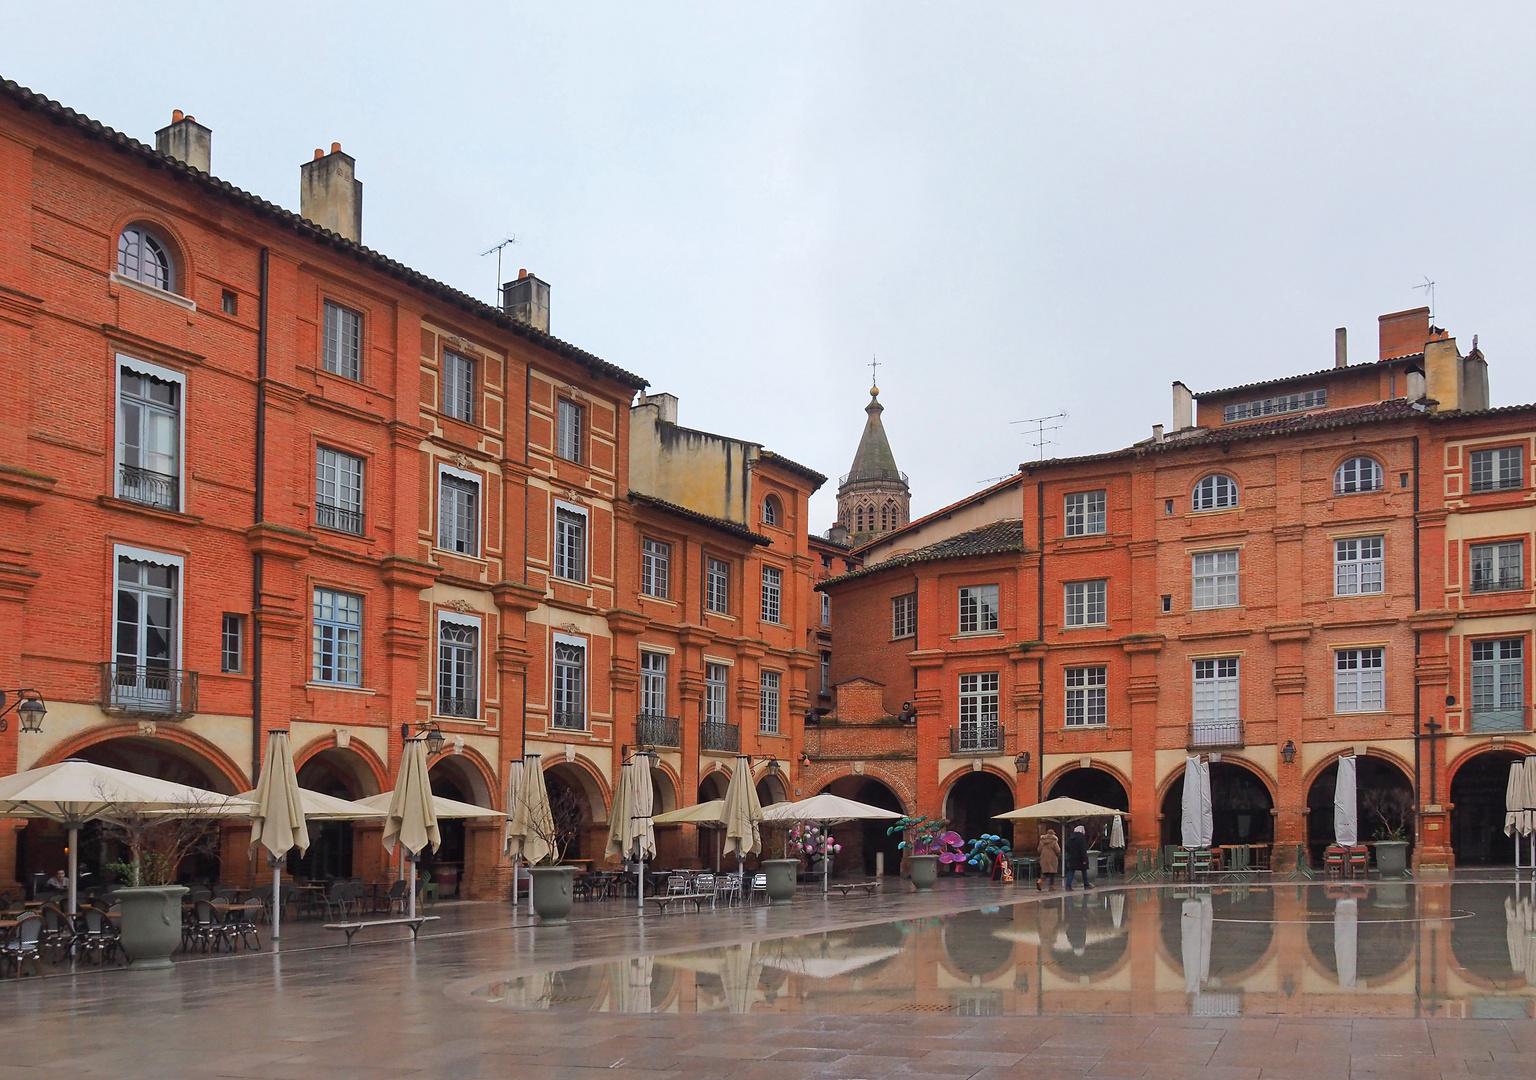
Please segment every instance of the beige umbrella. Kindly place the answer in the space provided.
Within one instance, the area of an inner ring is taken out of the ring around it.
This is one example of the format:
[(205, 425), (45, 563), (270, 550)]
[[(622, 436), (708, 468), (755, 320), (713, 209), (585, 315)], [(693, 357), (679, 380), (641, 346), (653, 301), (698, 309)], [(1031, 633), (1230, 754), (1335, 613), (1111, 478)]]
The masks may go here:
[(645, 864), (649, 858), (654, 858), (656, 848), (653, 819), (655, 797), (652, 769), (655, 758), (653, 754), (641, 752), (632, 759), (629, 795), (627, 799), (629, 844), (639, 864), (637, 876), (637, 909), (643, 914), (644, 906)]
[(614, 795), (609, 817), (609, 832), (605, 850), (606, 854), (628, 859), (630, 847), (630, 801), (632, 794), (633, 761), (626, 761), (621, 766), (617, 783), (614, 787)]
[[(895, 820), (903, 816), (897, 812), (825, 793), (795, 802), (779, 803), (762, 810), (762, 820), (778, 823), (814, 823), (828, 826), (842, 822), (858, 820)], [(831, 852), (823, 854), (823, 894), (827, 894), (831, 856)]]
[(743, 856), (761, 851), (760, 823), (764, 820), (764, 814), (751, 773), (750, 757), (738, 754), (724, 800), (725, 834), (724, 850), (737, 856), (739, 873)]
[(548, 838), (554, 835), (553, 818), (539, 754), (527, 754), (524, 759), (523, 776), (520, 796), (514, 806), (509, 807), (509, 818), (507, 830), (509, 856), (525, 858), (531, 864), (536, 864), (551, 854), (551, 848)]
[(420, 737), (406, 740), (395, 785), (386, 818), (382, 839), (386, 849), (393, 853), (397, 842), (406, 850), (409, 862), (409, 917), (416, 917), (416, 889), (417, 859), (429, 844), (435, 852), (441, 841), (428, 776), (425, 741)]
[(251, 848), (263, 847), (267, 850), (273, 875), (271, 938), (277, 941), (280, 936), (281, 903), (280, 886), (282, 861), (295, 846), (302, 853), (308, 850), (309, 840), (305, 813), (286, 731), (270, 731), (259, 783), (251, 796), (256, 808), (252, 815)]
[[(431, 801), (435, 817), (440, 820), (445, 819), (486, 819), (506, 816), (501, 811), (439, 796), (433, 794)], [(393, 792), (384, 792), (357, 801), (355, 805), (368, 808), (380, 814), (387, 814), (393, 799)]]
[(1059, 797), (994, 816), (995, 819), (1008, 820), (1067, 820), (1090, 817), (1112, 817), (1116, 815), (1126, 815), (1127, 811), (1103, 806), (1067, 797)]
[(724, 799), (715, 799), (655, 815), (652, 819), (654, 825), (691, 824), (714, 826), (722, 826), (726, 825), (725, 808), (726, 804)]
[(506, 787), (504, 795), (504, 805), (506, 812), (503, 840), (504, 855), (511, 860), (513, 869), (513, 902), (515, 915), (520, 901), (519, 884), (522, 871), (518, 855), (514, 854), (511, 831), (514, 814), (522, 799), (525, 776), (523, 760), (519, 759), (509, 761), (507, 769)]

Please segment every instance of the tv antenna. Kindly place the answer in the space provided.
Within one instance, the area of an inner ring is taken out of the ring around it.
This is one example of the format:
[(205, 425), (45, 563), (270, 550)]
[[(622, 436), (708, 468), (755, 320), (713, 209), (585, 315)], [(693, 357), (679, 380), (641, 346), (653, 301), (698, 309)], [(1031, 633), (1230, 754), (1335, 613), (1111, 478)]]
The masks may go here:
[(495, 253), (497, 258), (496, 273), (496, 297), (499, 301), (501, 288), (504, 282), (502, 275), (502, 255), (505, 248), (519, 242), (515, 235), (508, 235), (501, 242), (481, 253), (481, 258)]
[(1430, 316), (1432, 320), (1434, 316), (1434, 292), (1436, 283), (1425, 275), (1423, 283), (1411, 287), (1415, 290), (1421, 290), (1425, 292), (1427, 297), (1427, 303), (1430, 310)]
[(1037, 448), (1039, 455), (1039, 460), (1043, 460), (1045, 445), (1054, 445), (1054, 440), (1048, 437), (1050, 433), (1061, 430), (1062, 424), (1051, 424), (1052, 421), (1065, 420), (1069, 418), (1069, 414), (1064, 411), (1051, 415), (1010, 422), (1011, 425), (1035, 425), (1035, 430), (1031, 432), (1025, 431), (1026, 435), (1034, 435), (1031, 445)]

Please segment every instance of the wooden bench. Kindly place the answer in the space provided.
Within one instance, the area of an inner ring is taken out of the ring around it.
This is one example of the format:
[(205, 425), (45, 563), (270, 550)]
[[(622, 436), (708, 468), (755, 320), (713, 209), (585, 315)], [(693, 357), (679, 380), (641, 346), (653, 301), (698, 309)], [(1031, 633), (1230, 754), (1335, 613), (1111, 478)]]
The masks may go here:
[(413, 935), (413, 941), (418, 938), (421, 926), (426, 922), (439, 920), (442, 916), (430, 915), (429, 916), (403, 917), (352, 922), (332, 923), (323, 924), (325, 929), (343, 931), (346, 935), (349, 947), (356, 933), (367, 928), (400, 925), (409, 926)]
[(701, 911), (704, 902), (713, 901), (714, 897), (713, 893), (681, 893), (677, 894), (664, 894), (649, 896), (645, 899), (655, 904), (659, 912), (665, 913), (673, 903), (680, 903), (686, 908), (687, 904), (692, 903), (696, 911)]
[(867, 896), (873, 897), (881, 886), (881, 882), (876, 880), (845, 883), (830, 882), (830, 888), (838, 890), (845, 899), (853, 890), (863, 890)]

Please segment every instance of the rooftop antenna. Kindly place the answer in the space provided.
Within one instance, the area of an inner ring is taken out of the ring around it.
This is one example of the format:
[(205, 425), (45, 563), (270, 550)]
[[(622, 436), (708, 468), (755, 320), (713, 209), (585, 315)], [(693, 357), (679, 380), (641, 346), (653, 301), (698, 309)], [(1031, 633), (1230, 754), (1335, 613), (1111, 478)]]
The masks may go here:
[(1427, 301), (1430, 312), (1430, 317), (1432, 321), (1434, 317), (1434, 298), (1435, 282), (1425, 275), (1423, 283), (1412, 287), (1413, 289), (1425, 291), (1427, 296)]
[(495, 253), (497, 258), (496, 273), (496, 298), (500, 299), (500, 291), (504, 282), (502, 276), (502, 256), (504, 248), (518, 243), (518, 239), (513, 235), (508, 235), (501, 242), (481, 253), (481, 258)]
[(1048, 433), (1052, 433), (1061, 430), (1061, 424), (1049, 424), (1052, 421), (1069, 419), (1069, 414), (1064, 411), (1052, 415), (1010, 422), (1011, 425), (1035, 425), (1036, 431), (1024, 433), (1036, 436), (1030, 444), (1037, 448), (1039, 459), (1043, 461), (1044, 446), (1054, 444), (1054, 440), (1048, 437)]

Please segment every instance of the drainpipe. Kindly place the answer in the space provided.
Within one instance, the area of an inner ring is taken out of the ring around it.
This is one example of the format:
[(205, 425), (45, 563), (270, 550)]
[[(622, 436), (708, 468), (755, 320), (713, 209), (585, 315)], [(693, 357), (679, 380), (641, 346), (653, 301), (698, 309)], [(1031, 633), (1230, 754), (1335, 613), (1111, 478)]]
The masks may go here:
[[(260, 252), (259, 267), (256, 410), (255, 415), (254, 518), (256, 525), (264, 521), (264, 485), (267, 363), (268, 359), (269, 250), (264, 246)], [(261, 765), (262, 698), (262, 643), (260, 622), (257, 616), (263, 587), (263, 557), (260, 553), (253, 555), (253, 592), (251, 622), (252, 656), (252, 783), (258, 782)]]
[[(1044, 503), (1043, 482), (1037, 482), (1037, 554), (1038, 562), (1037, 585), (1037, 641), (1044, 642), (1045, 570), (1045, 554)], [(1038, 661), (1038, 681), (1041, 691), (1040, 702), (1038, 707), (1037, 756), (1036, 770), (1037, 802), (1043, 801), (1043, 791), (1046, 687), (1045, 683), (1046, 667), (1044, 651)]]
[[(526, 472), (531, 468), (529, 446), (529, 427), (531, 420), (531, 364), (525, 363), (525, 387), (524, 462), (525, 468), (524, 491), (524, 533), (523, 568), (524, 586), (529, 584), (529, 577), (527, 553), (528, 541), (529, 485)], [(525, 668), (522, 684), (522, 712), (520, 720), (520, 757), (526, 759), (526, 712), (528, 697), (527, 687), (529, 674)], [(524, 640), (526, 645), (528, 636), (526, 613), (524, 619)], [(547, 696), (552, 699), (552, 694)]]
[[(1418, 514), (1420, 507), (1420, 449), (1419, 438), (1416, 434), (1412, 439), (1412, 505), (1414, 514), (1413, 531), (1414, 606), (1415, 614), (1421, 609), (1421, 544)], [(1415, 662), (1413, 712), (1414, 716), (1414, 778), (1415, 794), (1422, 808), (1421, 749), (1420, 729), (1421, 717), (1421, 692), (1416, 680), (1418, 658), (1421, 652), (1421, 636), (1419, 630), (1414, 630)], [(1414, 842), (1417, 854), (1420, 839), (1416, 814)]]

